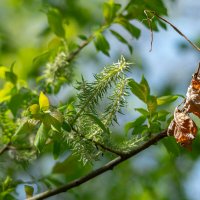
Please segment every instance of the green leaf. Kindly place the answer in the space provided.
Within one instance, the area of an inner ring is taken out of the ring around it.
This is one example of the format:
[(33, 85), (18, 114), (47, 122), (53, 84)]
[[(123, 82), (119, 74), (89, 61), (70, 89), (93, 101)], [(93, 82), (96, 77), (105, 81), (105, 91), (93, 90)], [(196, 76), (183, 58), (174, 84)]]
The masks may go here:
[(63, 122), (63, 118), (62, 114), (57, 111), (53, 111), (49, 113), (46, 113), (44, 114), (42, 119), (41, 119), (45, 126), (54, 129), (54, 131), (60, 132), (61, 131), (61, 127)]
[(162, 111), (158, 111), (157, 115), (158, 113), (157, 120), (162, 121), (166, 121), (167, 115), (169, 115), (169, 112), (165, 110), (160, 110)]
[(59, 157), (61, 150), (61, 141), (59, 140), (54, 139), (53, 148), (53, 153), (54, 159), (57, 159)]
[(131, 92), (141, 100), (146, 103), (147, 98), (146, 95), (142, 89), (141, 85), (136, 82), (135, 80), (131, 79), (129, 79), (128, 84), (131, 90)]
[(176, 142), (174, 138), (170, 137), (166, 137), (168, 138), (164, 138), (162, 141), (162, 142), (164, 145), (169, 154), (173, 157), (176, 157), (180, 155), (180, 151), (179, 147)]
[(135, 120), (131, 122), (128, 122), (125, 126), (125, 133), (128, 133), (129, 130), (140, 126), (146, 121), (146, 116), (141, 116), (139, 117)]
[(178, 96), (174, 95), (169, 95), (165, 96), (162, 96), (157, 98), (157, 104), (159, 105), (163, 105), (171, 103), (177, 100)]
[(70, 132), (71, 131), (71, 127), (65, 120), (62, 125), (62, 127), (65, 131)]
[(140, 83), (140, 84), (144, 93), (145, 93), (145, 94), (147, 98), (150, 94), (150, 88), (147, 81), (143, 75)]
[(155, 122), (150, 122), (150, 126), (149, 129), (150, 133), (157, 133), (161, 131), (161, 123), (157, 121), (153, 121)]
[(150, 114), (151, 115), (156, 111), (157, 105), (157, 98), (154, 96), (148, 96), (147, 101), (147, 107)]
[(33, 197), (34, 189), (32, 186), (28, 185), (24, 185), (24, 189), (26, 194), (26, 198), (28, 198)]
[(116, 16), (117, 13), (121, 7), (121, 6), (122, 5), (111, 2), (105, 2), (103, 6), (103, 14), (105, 19), (107, 23), (111, 23)]
[(142, 114), (144, 116), (148, 116), (149, 114), (149, 113), (146, 109), (142, 108), (135, 108), (135, 110)]
[(58, 36), (64, 38), (65, 36), (65, 31), (63, 27), (63, 21), (62, 16), (59, 10), (55, 8), (49, 8), (47, 11), (47, 16), (49, 25), (53, 32)]
[(120, 34), (113, 30), (110, 30), (113, 35), (121, 42), (127, 45), (131, 54), (132, 54), (133, 49), (131, 45), (129, 45), (128, 41), (121, 36)]
[(118, 18), (114, 21), (117, 23), (123, 26), (131, 35), (137, 39), (140, 37), (140, 33), (141, 33), (140, 29), (139, 29), (128, 21), (128, 20), (122, 17), (120, 18)]
[(109, 56), (109, 52), (110, 46), (108, 42), (103, 35), (104, 34), (102, 34), (98, 32), (98, 33), (95, 34), (95, 38), (94, 43), (97, 50), (102, 52), (106, 55)]
[(145, 134), (149, 132), (149, 129), (147, 125), (140, 125), (142, 126), (137, 126), (133, 129), (132, 134), (132, 135), (135, 134), (133, 135), (141, 134)]
[(34, 144), (38, 151), (41, 152), (42, 150), (45, 146), (46, 142), (48, 138), (48, 133), (50, 129), (50, 128), (46, 126), (42, 123), (39, 128), (37, 132), (34, 140)]
[(85, 40), (84, 41), (88, 39), (88, 37), (84, 35), (78, 35), (78, 36), (81, 40)]
[(15, 85), (17, 82), (17, 78), (16, 74), (10, 71), (6, 71), (8, 72), (5, 72), (5, 76), (7, 81), (9, 81)]
[(89, 114), (84, 114), (90, 117), (104, 132), (110, 134), (109, 129), (105, 127), (105, 126), (101, 121), (96, 115), (91, 114), (87, 113)]
[(20, 137), (21, 135), (26, 136), (35, 128), (39, 121), (37, 120), (32, 119), (28, 119), (28, 120), (22, 122), (16, 131), (12, 138), (13, 141), (17, 139), (16, 138)]

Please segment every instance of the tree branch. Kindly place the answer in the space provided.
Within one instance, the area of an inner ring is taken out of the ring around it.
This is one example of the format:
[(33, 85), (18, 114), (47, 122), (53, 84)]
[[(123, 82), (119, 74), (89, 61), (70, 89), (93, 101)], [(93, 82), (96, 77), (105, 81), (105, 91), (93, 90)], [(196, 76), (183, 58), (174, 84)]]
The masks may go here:
[(65, 192), (72, 188), (74, 188), (88, 181), (109, 170), (112, 170), (113, 168), (121, 163), (126, 160), (132, 157), (137, 154), (146, 149), (152, 145), (157, 143), (158, 141), (167, 136), (167, 132), (166, 130), (162, 132), (153, 137), (145, 143), (138, 147), (130, 151), (122, 156), (120, 156), (114, 159), (103, 166), (95, 170), (80, 178), (76, 179), (73, 181), (56, 189), (49, 190), (36, 195), (32, 197), (27, 199), (28, 200), (40, 200), (56, 195), (60, 193)]

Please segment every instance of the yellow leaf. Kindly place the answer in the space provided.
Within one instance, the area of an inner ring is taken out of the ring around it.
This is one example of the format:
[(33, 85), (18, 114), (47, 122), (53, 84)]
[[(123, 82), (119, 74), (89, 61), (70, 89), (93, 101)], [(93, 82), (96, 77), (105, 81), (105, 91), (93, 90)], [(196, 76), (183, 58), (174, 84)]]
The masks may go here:
[(0, 66), (0, 77), (1, 79), (5, 79), (5, 72), (9, 71), (8, 70), (8, 68), (4, 66)]
[(7, 82), (2, 86), (4, 87), (0, 89), (0, 102), (6, 101), (6, 100), (10, 99), (10, 93), (13, 88), (14, 87), (12, 83), (8, 82)]
[(40, 92), (39, 101), (39, 105), (41, 110), (45, 111), (48, 110), (50, 105), (48, 97), (42, 92)]
[(40, 109), (39, 105), (38, 104), (34, 104), (30, 106), (29, 109), (31, 113), (32, 115), (33, 113), (33, 115), (38, 113)]

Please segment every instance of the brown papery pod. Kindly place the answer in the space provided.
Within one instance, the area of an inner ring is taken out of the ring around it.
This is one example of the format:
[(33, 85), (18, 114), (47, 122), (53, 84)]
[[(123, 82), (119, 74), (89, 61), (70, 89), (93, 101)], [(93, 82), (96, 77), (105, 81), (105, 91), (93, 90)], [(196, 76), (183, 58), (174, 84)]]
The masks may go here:
[(197, 133), (197, 127), (193, 120), (190, 118), (188, 114), (177, 108), (176, 107), (174, 114), (174, 118), (170, 124), (168, 128), (168, 135), (173, 135), (178, 143), (179, 143), (184, 147), (191, 149), (191, 144)]
[(199, 63), (199, 67), (196, 73), (193, 75), (190, 86), (189, 86), (187, 91), (186, 98), (184, 106), (184, 110), (189, 113), (193, 113), (194, 114), (200, 118), (200, 65)]

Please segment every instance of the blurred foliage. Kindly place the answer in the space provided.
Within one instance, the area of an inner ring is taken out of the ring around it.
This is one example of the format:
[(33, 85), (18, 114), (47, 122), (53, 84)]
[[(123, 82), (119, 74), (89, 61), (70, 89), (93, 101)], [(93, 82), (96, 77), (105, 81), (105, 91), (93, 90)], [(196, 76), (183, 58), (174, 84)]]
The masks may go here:
[[(86, 77), (82, 78), (78, 69), (83, 68), (94, 58), (96, 63), (93, 67), (97, 67), (102, 62), (98, 58), (99, 52), (106, 57), (110, 56), (113, 50), (109, 38), (114, 37), (129, 49), (130, 54), (134, 53), (134, 42), (128, 40), (127, 35), (134, 39), (139, 39), (141, 34), (141, 28), (137, 27), (138, 22), (150, 29), (143, 10), (154, 10), (160, 15), (167, 15), (167, 9), (162, 0), (102, 1), (66, 0), (28, 0), (0, 0), (0, 131), (0, 147), (9, 146), (0, 156), (0, 177), (1, 181), (0, 190), (0, 199), (20, 199), (34, 195), (37, 187), (37, 193), (53, 187), (59, 186), (83, 175), (114, 157), (111, 152), (107, 152), (98, 144), (100, 143), (114, 150), (126, 152), (136, 147), (160, 131), (166, 129), (172, 117), (168, 107), (180, 96), (170, 94), (169, 90), (163, 91), (164, 96), (157, 96), (152, 93), (148, 82), (143, 75), (140, 82), (128, 77), (131, 64), (122, 57), (116, 62), (105, 67), (99, 73), (94, 75), (93, 81), (89, 82)], [(189, 152), (178, 146), (172, 138), (166, 138), (162, 142), (121, 165), (115, 170), (70, 191), (66, 194), (59, 194), (55, 199), (109, 199), (113, 200), (124, 199), (157, 199), (162, 200), (187, 199), (186, 193), (184, 189), (184, 182), (198, 157), (198, 141), (194, 142), (193, 151)], [(127, 95), (132, 95), (140, 99), (144, 106), (135, 109), (137, 118), (126, 123), (124, 133), (118, 133), (120, 114), (125, 114), (124, 109), (127, 104)], [(156, 18), (152, 22), (152, 31), (158, 31), (160, 27), (166, 29), (165, 24)], [(67, 87), (73, 85), (73, 92), (68, 91)], [(55, 104), (54, 99), (58, 99)]]

